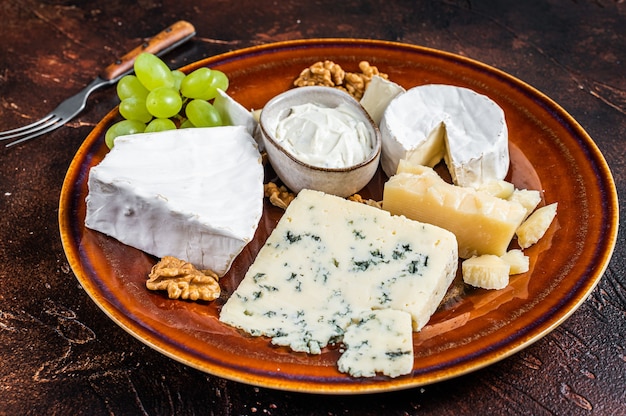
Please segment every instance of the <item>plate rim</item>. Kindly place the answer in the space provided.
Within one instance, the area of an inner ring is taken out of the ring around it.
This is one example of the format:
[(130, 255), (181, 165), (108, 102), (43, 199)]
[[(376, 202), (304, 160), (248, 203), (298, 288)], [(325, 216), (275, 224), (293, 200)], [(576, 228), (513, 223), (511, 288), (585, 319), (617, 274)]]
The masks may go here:
[[(209, 371), (216, 368), (188, 357), (182, 357), (164, 346), (146, 338), (135, 328), (131, 328), (107, 308), (112, 307), (108, 300), (94, 292), (78, 255), (73, 250), (74, 235), (66, 231), (73, 226), (69, 223), (73, 184), (81, 159), (95, 143), (96, 135), (91, 132), (81, 145), (69, 165), (61, 190), (58, 217), (63, 249), (76, 278), (96, 305), (115, 323), (138, 340), (166, 356), (201, 371), (223, 378), (256, 386), (296, 392), (335, 394), (353, 394), (385, 392), (422, 386), (461, 376), (496, 363), (526, 348), (551, 332), (573, 314), (588, 297), (601, 279), (610, 261), (617, 239), (619, 219), (619, 208), (615, 183), (608, 164), (595, 142), (575, 119), (551, 98), (523, 81), (499, 69), (471, 58), (427, 47), (392, 41), (368, 39), (344, 38), (312, 38), (268, 43), (235, 50), (201, 59), (183, 66), (180, 70), (189, 71), (216, 61), (224, 63), (248, 56), (292, 48), (299, 49), (317, 46), (370, 47), (403, 49), (414, 52), (431, 54), (453, 60), (489, 72), (527, 92), (539, 101), (546, 110), (555, 113), (583, 139), (587, 149), (593, 154), (594, 168), (604, 173), (601, 178), (610, 192), (607, 210), (613, 213), (607, 220), (607, 244), (599, 262), (600, 267), (593, 271), (577, 295), (546, 319), (550, 324), (539, 331), (526, 333), (513, 348), (494, 354), (476, 364), (463, 363), (454, 371), (447, 371), (419, 382), (410, 382), (415, 378), (423, 379), (423, 375), (409, 379), (392, 379), (378, 383), (341, 384), (340, 388), (336, 385), (304, 385), (299, 381), (273, 379), (268, 385), (266, 377), (222, 371)], [(98, 124), (113, 119), (118, 112), (115, 106)]]

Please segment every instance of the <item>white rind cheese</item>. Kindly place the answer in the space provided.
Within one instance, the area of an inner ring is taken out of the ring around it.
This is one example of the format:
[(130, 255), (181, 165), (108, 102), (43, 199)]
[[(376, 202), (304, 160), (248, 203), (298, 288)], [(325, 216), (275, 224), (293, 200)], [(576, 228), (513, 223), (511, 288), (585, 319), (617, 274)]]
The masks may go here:
[(217, 89), (217, 95), (213, 101), (213, 105), (220, 115), (221, 118), (224, 125), (240, 126), (244, 126), (249, 134), (254, 137), (260, 150), (263, 150), (263, 141), (257, 138), (258, 121), (254, 118), (253, 111), (247, 109), (221, 89)]
[(398, 95), (406, 91), (403, 87), (378, 75), (372, 76), (372, 78), (360, 101), (360, 103), (377, 125), (380, 125), (381, 120), (385, 110), (389, 103)]
[(379, 372), (392, 378), (411, 373), (413, 366), (413, 346), (411, 316), (407, 312), (391, 309), (384, 309), (365, 312), (348, 326), (345, 332), (343, 340), (345, 351), (338, 361), (338, 370), (356, 377), (373, 377)]
[(503, 110), (491, 99), (470, 89), (448, 85), (430, 84), (412, 88), (394, 98), (386, 109), (381, 122), (382, 152), (381, 161), (383, 169), (389, 177), (395, 174), (399, 160), (406, 159), (415, 164), (420, 164), (432, 167), (443, 157), (449, 169), (452, 179), (456, 185), (477, 187), (486, 182), (504, 179), (509, 169), (508, 132)]
[(186, 260), (202, 269), (211, 269), (219, 275), (225, 274), (234, 259), (253, 237), (262, 213), (263, 201), (263, 169), (256, 143), (243, 127), (211, 127), (186, 129), (118, 137), (113, 148), (98, 165), (91, 168), (88, 181), (89, 193), (86, 199), (87, 206), (85, 223), (87, 227), (107, 234), (126, 244), (158, 257), (173, 256)]
[(413, 330), (419, 330), (428, 322), (455, 276), (458, 264), (458, 247), (453, 234), (438, 227), (409, 220), (370, 206), (319, 192), (304, 189), (292, 202), (258, 254), (239, 286), (221, 310), (220, 320), (252, 335), (271, 337), (273, 344), (289, 347), (295, 351), (317, 354), (328, 344), (340, 340), (351, 320), (375, 309), (393, 309), (405, 311), (411, 315)]

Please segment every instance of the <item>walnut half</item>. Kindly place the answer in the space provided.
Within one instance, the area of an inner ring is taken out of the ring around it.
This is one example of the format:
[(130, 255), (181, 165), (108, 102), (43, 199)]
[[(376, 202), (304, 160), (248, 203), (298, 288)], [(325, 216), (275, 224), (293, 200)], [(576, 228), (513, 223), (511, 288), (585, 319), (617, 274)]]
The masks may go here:
[(291, 202), (295, 197), (295, 193), (289, 192), (286, 187), (282, 185), (279, 188), (274, 182), (270, 182), (264, 185), (264, 192), (265, 196), (269, 198), (270, 202), (275, 206), (284, 209), (286, 209)]
[(170, 299), (198, 300), (211, 301), (216, 299), (220, 296), (221, 290), (218, 282), (219, 278), (215, 273), (209, 270), (199, 270), (191, 264), (183, 260), (170, 256), (166, 256), (153, 266), (147, 280), (146, 285), (149, 290), (166, 290)]
[(377, 75), (388, 80), (388, 75), (380, 72), (376, 66), (372, 66), (368, 61), (363, 61), (359, 62), (359, 69), (361, 72), (345, 72), (340, 65), (332, 61), (327, 60), (317, 62), (302, 71), (294, 82), (294, 86), (298, 87), (307, 86), (325, 86), (337, 88), (346, 91), (356, 99), (360, 101), (373, 76)]

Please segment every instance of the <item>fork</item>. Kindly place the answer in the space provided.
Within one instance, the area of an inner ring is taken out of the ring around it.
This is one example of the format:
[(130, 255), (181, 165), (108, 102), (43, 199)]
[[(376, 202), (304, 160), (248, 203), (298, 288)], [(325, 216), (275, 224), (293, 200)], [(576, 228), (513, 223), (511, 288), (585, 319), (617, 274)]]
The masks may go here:
[(57, 107), (44, 117), (28, 125), (0, 133), (0, 141), (15, 139), (4, 147), (10, 147), (52, 131), (62, 126), (78, 114), (85, 108), (87, 99), (92, 92), (99, 88), (116, 83), (122, 77), (132, 72), (135, 58), (143, 52), (153, 53), (157, 55), (162, 55), (182, 44), (195, 35), (195, 27), (187, 21), (178, 21), (126, 54), (114, 63), (108, 66), (90, 83), (80, 92), (64, 101)]

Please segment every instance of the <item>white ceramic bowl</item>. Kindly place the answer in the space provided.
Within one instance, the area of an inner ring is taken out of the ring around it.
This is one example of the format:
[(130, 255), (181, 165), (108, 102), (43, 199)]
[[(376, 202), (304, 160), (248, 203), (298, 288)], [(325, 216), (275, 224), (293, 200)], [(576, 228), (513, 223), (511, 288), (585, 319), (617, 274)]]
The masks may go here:
[[(303, 189), (312, 189), (342, 197), (346, 197), (359, 191), (369, 182), (376, 172), (379, 163), (381, 152), (381, 137), (378, 128), (364, 109), (355, 99), (345, 92), (334, 88), (310, 86), (291, 89), (275, 97), (264, 106), (260, 116), (260, 127), (265, 147), (271, 164), (278, 176), (289, 189), (296, 193)], [(332, 108), (337, 107), (341, 102), (353, 107), (360, 120), (364, 122), (374, 142), (373, 149), (364, 161), (354, 165), (340, 168), (332, 168), (315, 166), (302, 161), (290, 153), (275, 139), (274, 134), (278, 123), (291, 107), (307, 103), (311, 103)]]

